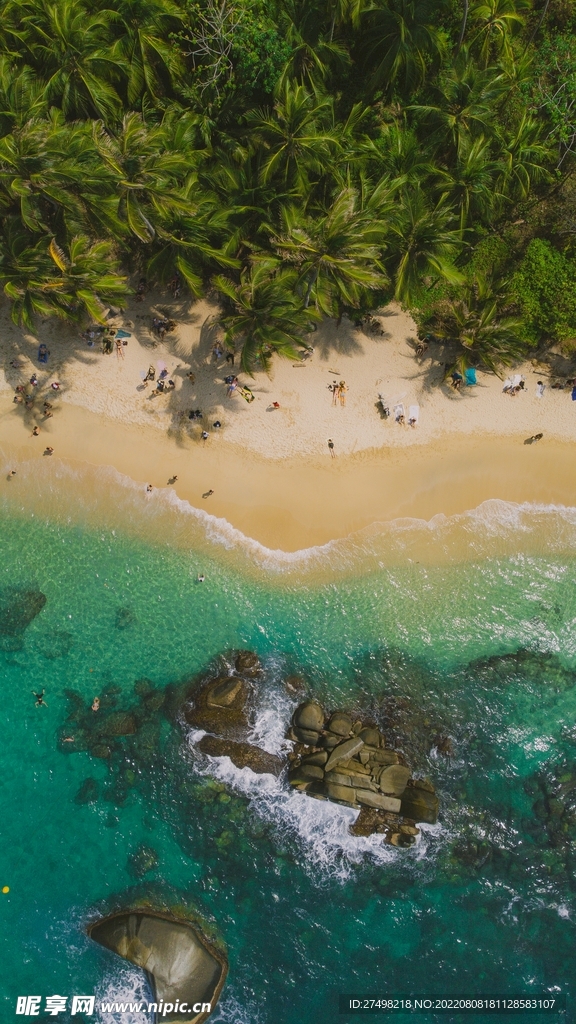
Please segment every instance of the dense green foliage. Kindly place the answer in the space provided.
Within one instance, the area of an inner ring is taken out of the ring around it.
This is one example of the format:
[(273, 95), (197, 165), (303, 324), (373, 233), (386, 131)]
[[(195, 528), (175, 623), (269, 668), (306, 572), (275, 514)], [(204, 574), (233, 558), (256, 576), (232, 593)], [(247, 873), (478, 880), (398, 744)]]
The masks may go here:
[[(319, 315), (356, 315), (394, 296), (441, 335), (460, 342), (465, 358), (496, 366), (541, 340), (570, 339), (576, 332), (576, 316), (564, 292), (574, 264), (562, 238), (545, 241), (512, 234), (511, 224), (572, 169), (572, 110), (576, 88), (571, 0), (532, 6), (528, 0), (439, 0), (133, 0), (2, 0), (0, 75), (0, 279), (16, 320), (31, 326), (34, 314), (99, 318), (104, 303), (119, 303), (134, 272), (162, 285), (178, 278), (193, 297), (213, 289), (221, 300), (227, 341), (242, 346), (247, 369), (278, 351), (293, 357)], [(491, 239), (502, 247), (490, 256)]]

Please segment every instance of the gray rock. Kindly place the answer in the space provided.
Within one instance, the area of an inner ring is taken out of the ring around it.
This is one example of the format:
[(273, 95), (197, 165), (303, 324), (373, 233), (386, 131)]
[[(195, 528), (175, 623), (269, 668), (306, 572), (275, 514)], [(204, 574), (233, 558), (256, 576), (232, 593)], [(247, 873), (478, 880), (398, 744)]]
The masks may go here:
[(293, 724), (301, 729), (319, 731), (323, 730), (324, 722), (324, 712), (321, 706), (317, 702), (311, 701), (305, 701), (297, 707), (293, 715)]
[(370, 749), (369, 753), (370, 755), (370, 760), (383, 765), (394, 764), (399, 763), (399, 759), (398, 754), (394, 751), (386, 749), (376, 750)]
[(310, 764), (303, 764), (297, 770), (301, 776), (313, 780), (320, 780), (324, 778), (324, 772), (322, 768), (318, 766)]
[(411, 774), (410, 769), (404, 766), (398, 764), (384, 767), (378, 779), (380, 789), (384, 793), (397, 797), (401, 797), (405, 789)]
[(207, 702), (210, 707), (229, 707), (240, 692), (243, 686), (242, 680), (234, 677), (230, 677), (217, 682), (211, 687), (207, 695)]
[(361, 750), (357, 755), (359, 760), (361, 764), (365, 765), (368, 763), (369, 759), (369, 754), (366, 750)]
[(306, 745), (315, 746), (319, 743), (319, 732), (295, 726), (293, 731), (298, 741)]
[(362, 765), (360, 761), (355, 759), (351, 759), (340, 762), (339, 771), (353, 772), (356, 775), (370, 776), (372, 774), (370, 768), (367, 766)]
[(336, 770), (332, 770), (329, 774), (325, 776), (326, 782), (332, 785), (337, 785), (353, 787), (353, 782), (351, 776), (339, 774)]
[(353, 789), (346, 786), (334, 785), (330, 783), (326, 783), (326, 793), (329, 799), (356, 807), (358, 806), (356, 799), (356, 791)]
[(330, 718), (327, 727), (330, 731), (341, 737), (348, 737), (352, 731), (353, 727), (353, 722), (350, 716), (343, 712), (334, 712)]
[(366, 727), (361, 730), (359, 734), (366, 744), (378, 748), (380, 745), (380, 734), (377, 728), (370, 727)]
[(371, 807), (396, 813), (400, 812), (401, 807), (401, 803), (399, 799), (370, 791), (371, 790), (357, 790), (357, 800), (361, 803)]
[(209, 735), (204, 735), (196, 745), (201, 752), (215, 757), (228, 756), (237, 767), (242, 768), (247, 767), (258, 774), (271, 774), (278, 777), (284, 768), (285, 762), (281, 757), (267, 752), (260, 748), (244, 742), (239, 742)]
[(326, 766), (327, 772), (338, 763), (349, 760), (355, 754), (364, 747), (364, 741), (359, 737), (354, 737), (337, 745), (331, 753)]
[(326, 733), (321, 737), (320, 742), (322, 746), (328, 750), (332, 750), (341, 741), (341, 737), (339, 737), (332, 733)]
[(409, 818), (416, 822), (423, 822), (435, 825), (438, 815), (439, 803), (438, 798), (435, 793), (421, 787), (416, 783), (413, 785), (407, 786), (402, 797), (401, 806), (401, 814), (405, 817)]
[(317, 765), (323, 767), (327, 763), (328, 757), (328, 752), (324, 751), (319, 751), (315, 753), (305, 755), (302, 759), (303, 764)]
[[(139, 909), (120, 912), (89, 926), (88, 933), (93, 940), (146, 971), (153, 990), (154, 1001), (172, 1005), (186, 1003), (191, 1006), (197, 1003), (209, 1003), (214, 1011), (224, 984), (228, 967), (226, 959), (191, 923), (176, 919), (171, 915), (153, 911)], [(167, 1023), (185, 1021), (189, 1024), (201, 1024), (210, 1014), (200, 1011), (192, 1016), (178, 1012), (169, 1013), (161, 1018)]]
[(253, 652), (244, 650), (237, 653), (235, 660), (235, 670), (241, 675), (248, 678), (254, 678), (261, 672), (261, 666), (258, 656)]

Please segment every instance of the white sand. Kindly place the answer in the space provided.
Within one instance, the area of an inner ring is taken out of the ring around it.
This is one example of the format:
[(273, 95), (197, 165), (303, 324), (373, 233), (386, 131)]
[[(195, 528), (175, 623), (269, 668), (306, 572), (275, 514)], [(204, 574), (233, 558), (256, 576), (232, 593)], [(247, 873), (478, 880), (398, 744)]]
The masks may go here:
[[(491, 433), (499, 435), (544, 433), (548, 437), (576, 440), (576, 406), (568, 391), (551, 391), (545, 369), (526, 364), (513, 369), (526, 377), (526, 392), (510, 397), (502, 392), (502, 381), (492, 374), (478, 372), (478, 385), (457, 392), (442, 382), (444, 362), (452, 357), (432, 345), (422, 360), (416, 359), (413, 344), (416, 332), (412, 318), (393, 305), (379, 317), (385, 337), (368, 336), (345, 320), (338, 326), (330, 320), (309, 337), (315, 349), (312, 357), (299, 365), (276, 358), (269, 374), (258, 372), (253, 379), (237, 370), (241, 382), (249, 385), (256, 399), (249, 405), (237, 394), (228, 399), (223, 379), (231, 369), (223, 359), (215, 363), (211, 349), (217, 333), (212, 321), (217, 309), (202, 301), (188, 309), (154, 294), (157, 302), (134, 303), (112, 322), (132, 332), (122, 358), (102, 354), (99, 343), (92, 349), (69, 327), (51, 322), (40, 324), (35, 337), (13, 326), (4, 315), (1, 327), (0, 354), (4, 371), (0, 376), (0, 401), (5, 411), (17, 383), (26, 382), (34, 370), (38, 376), (43, 398), (49, 381), (57, 379), (63, 386), (53, 405), (71, 403), (126, 423), (150, 425), (178, 439), (198, 438), (203, 427), (210, 432), (209, 445), (228, 443), (273, 459), (328, 454), (327, 441), (331, 436), (338, 456), (374, 449), (423, 444), (443, 435)], [(419, 405), (419, 422), (416, 429), (382, 420), (375, 406), (380, 391), (391, 408), (402, 402), (408, 420), (409, 406)], [(140, 377), (150, 364), (165, 366), (176, 385), (175, 391), (151, 398), (152, 384), (143, 390)], [(154, 346), (151, 319), (159, 308), (178, 319), (178, 330)], [(346, 381), (348, 388), (346, 407), (333, 406), (328, 386), (333, 379)], [(39, 341), (45, 341), (51, 353), (47, 367), (39, 366), (36, 358)], [(186, 412), (199, 407), (204, 419), (190, 424)], [(37, 411), (24, 417), (27, 425), (42, 421)], [(536, 397), (536, 380), (547, 384), (543, 398)], [(193, 386), (185, 376), (190, 369), (197, 377)], [(9, 365), (14, 358), (20, 358), (21, 371)], [(211, 429), (215, 419), (222, 421), (222, 431)]]

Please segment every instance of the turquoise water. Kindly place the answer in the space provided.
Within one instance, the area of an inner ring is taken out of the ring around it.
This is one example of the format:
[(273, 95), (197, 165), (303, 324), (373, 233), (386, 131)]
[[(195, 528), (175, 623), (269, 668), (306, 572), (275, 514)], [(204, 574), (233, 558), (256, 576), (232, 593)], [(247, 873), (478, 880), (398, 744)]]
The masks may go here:
[[(43, 513), (5, 502), (0, 521), (2, 587), (40, 588), (48, 602), (25, 632), (22, 649), (1, 653), (3, 734), (0, 762), (3, 836), (0, 884), (11, 888), (2, 897), (2, 1020), (12, 1020), (18, 994), (91, 994), (118, 999), (142, 990), (142, 978), (86, 939), (84, 928), (91, 917), (120, 901), (150, 895), (168, 905), (192, 906), (215, 925), (229, 952), (230, 975), (214, 1021), (229, 1024), (322, 1024), (348, 1018), (337, 1015), (337, 993), (575, 992), (576, 908), (576, 557), (528, 539), (531, 510), (506, 522), (489, 512), (475, 521), (474, 536), (483, 557), (451, 558), (446, 522), (437, 529), (442, 564), (385, 556), (389, 534), (330, 547), (322, 554), (322, 576), (307, 573), (305, 559), (285, 563), (239, 555), (198, 525), (195, 544), (178, 544), (161, 529), (147, 540), (104, 526), (105, 511), (66, 522), (53, 513), (48, 491)], [(146, 676), (159, 688), (193, 677), (223, 651), (240, 647), (257, 651), (265, 664), (256, 735), (275, 750), (293, 705), (282, 684), (287, 673), (299, 671), (321, 701), (377, 714), (408, 751), (412, 766), (432, 779), (441, 795), (441, 820), (408, 852), (382, 847), (379, 838), (354, 839), (346, 832), (353, 813), (285, 792), (280, 783), (215, 762), (210, 776), (195, 758), (183, 730), (165, 719), (155, 735), (153, 756), (133, 751), (121, 764), (61, 750), (71, 689), (88, 701), (115, 686), (122, 707), (135, 702), (134, 681)], [(534, 522), (547, 534), (571, 539), (568, 513), (533, 511)], [(142, 880), (132, 875), (128, 860), (142, 842), (156, 851), (159, 866)], [(97, 782), (98, 800), (79, 804), (76, 794), (87, 777)], [(453, 738), (453, 757), (439, 756), (433, 740), (440, 734)], [(126, 630), (115, 626), (118, 608), (128, 608), (133, 619)], [(31, 691), (45, 687), (47, 708), (35, 708)], [(423, 526), (403, 524), (402, 544)], [(497, 538), (506, 529), (508, 550), (499, 554)], [(148, 1019), (125, 1014), (124, 1024)]]

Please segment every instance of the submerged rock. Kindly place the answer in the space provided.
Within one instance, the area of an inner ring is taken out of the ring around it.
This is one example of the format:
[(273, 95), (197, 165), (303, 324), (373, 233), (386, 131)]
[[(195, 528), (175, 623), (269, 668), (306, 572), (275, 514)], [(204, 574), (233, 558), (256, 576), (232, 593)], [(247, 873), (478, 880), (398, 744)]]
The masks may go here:
[(13, 588), (6, 588), (0, 592), (0, 637), (13, 637), (24, 632), (31, 622), (42, 610), (46, 603), (46, 597), (40, 590), (28, 590)]
[(159, 860), (156, 850), (152, 847), (145, 844), (140, 844), (138, 848), (128, 857), (128, 869), (130, 873), (137, 878), (141, 878), (146, 874), (153, 870), (158, 866)]
[(203, 753), (216, 757), (227, 755), (238, 768), (248, 767), (257, 774), (271, 774), (275, 776), (280, 775), (286, 764), (284, 759), (245, 742), (237, 742), (214, 736), (206, 735), (196, 744), (196, 748)]
[(137, 622), (137, 618), (130, 608), (125, 607), (121, 607), (116, 610), (115, 621), (115, 627), (120, 630), (128, 628)]
[(250, 651), (241, 651), (237, 653), (235, 660), (235, 668), (237, 673), (242, 676), (249, 678), (253, 678), (260, 674), (261, 670), (261, 665), (258, 656), (254, 653)]
[(83, 783), (76, 794), (75, 798), (75, 802), (79, 804), (87, 804), (97, 801), (99, 793), (99, 787), (97, 781), (93, 778), (89, 776)]
[(74, 643), (74, 639), (71, 633), (63, 630), (53, 630), (49, 635), (41, 647), (41, 652), (44, 658), (48, 660), (55, 660), (66, 656), (70, 651)]
[[(216, 1006), (224, 984), (228, 968), (224, 955), (205, 939), (198, 929), (190, 923), (179, 920), (168, 914), (147, 910), (136, 909), (116, 913), (88, 927), (88, 934), (93, 940), (146, 971), (157, 1003), (197, 1007), (192, 1014), (182, 1014), (179, 1010), (166, 1013), (161, 1018), (167, 1023), (185, 1021), (189, 1024), (200, 1024), (207, 1019)], [(201, 1008), (210, 1003), (211, 1011)]]

